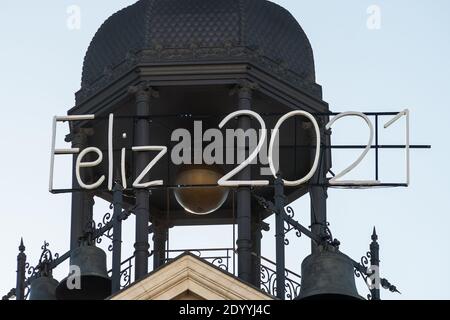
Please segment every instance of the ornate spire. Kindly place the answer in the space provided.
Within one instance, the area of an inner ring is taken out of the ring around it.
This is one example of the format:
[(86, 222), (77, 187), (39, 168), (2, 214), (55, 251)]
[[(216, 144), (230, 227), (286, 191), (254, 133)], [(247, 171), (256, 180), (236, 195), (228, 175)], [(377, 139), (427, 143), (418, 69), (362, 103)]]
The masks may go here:
[(374, 225), (373, 232), (371, 238), (374, 242), (378, 240), (378, 235), (377, 235), (375, 226)]
[(23, 241), (23, 237), (21, 237), (21, 241), (19, 246), (19, 250), (22, 254), (25, 250), (25, 247)]

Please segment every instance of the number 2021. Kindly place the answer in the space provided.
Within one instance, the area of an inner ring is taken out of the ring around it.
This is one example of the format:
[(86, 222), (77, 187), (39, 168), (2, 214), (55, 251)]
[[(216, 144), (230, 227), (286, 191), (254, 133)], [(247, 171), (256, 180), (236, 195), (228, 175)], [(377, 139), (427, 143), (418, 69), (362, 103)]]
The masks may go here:
[[(302, 116), (308, 119), (313, 125), (315, 131), (316, 141), (316, 150), (313, 164), (311, 169), (303, 178), (293, 181), (283, 180), (285, 185), (292, 187), (299, 186), (308, 182), (316, 172), (319, 164), (321, 147), (321, 136), (319, 126), (313, 115), (305, 111), (298, 110), (287, 113), (280, 118), (273, 129), (268, 151), (268, 158), (271, 172), (275, 178), (277, 171), (273, 159), (274, 147), (276, 138), (283, 123), (288, 119), (295, 116)], [(374, 186), (382, 184), (377, 180), (343, 180), (341, 179), (360, 164), (369, 152), (372, 146), (374, 135), (374, 130), (373, 125), (368, 116), (360, 112), (344, 112), (334, 116), (325, 127), (326, 130), (330, 130), (334, 123), (343, 118), (348, 117), (357, 117), (363, 119), (369, 130), (369, 138), (365, 148), (358, 158), (354, 162), (328, 181), (331, 186), (342, 186), (346, 185), (355, 186)], [(268, 180), (247, 181), (229, 180), (246, 167), (256, 158), (267, 138), (267, 132), (265, 124), (260, 115), (255, 112), (246, 110), (237, 111), (229, 115), (218, 125), (221, 129), (231, 119), (240, 116), (252, 116), (260, 123), (261, 129), (261, 134), (259, 143), (256, 148), (244, 162), (220, 179), (217, 183), (221, 186), (237, 187), (238, 186), (262, 186), (270, 184)], [(410, 163), (409, 122), (409, 110), (405, 109), (384, 125), (385, 130), (388, 128), (402, 117), (406, 116), (406, 173), (407, 185), (409, 185), (410, 179)]]

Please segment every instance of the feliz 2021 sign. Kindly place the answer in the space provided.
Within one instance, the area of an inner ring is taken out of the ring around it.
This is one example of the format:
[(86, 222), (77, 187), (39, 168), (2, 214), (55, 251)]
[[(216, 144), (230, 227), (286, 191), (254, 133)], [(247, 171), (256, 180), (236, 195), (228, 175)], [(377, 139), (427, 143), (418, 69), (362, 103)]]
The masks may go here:
[[(80, 173), (82, 168), (92, 168), (101, 164), (104, 158), (103, 152), (98, 147), (87, 147), (82, 150), (78, 148), (56, 149), (56, 135), (57, 123), (62, 122), (94, 120), (96, 115), (55, 116), (53, 120), (51, 161), (49, 187), (49, 191), (54, 193), (53, 182), (55, 155), (76, 155), (75, 173), (78, 184), (82, 189), (89, 190), (98, 189), (107, 179), (108, 191), (113, 189), (113, 143), (114, 114), (110, 114), (108, 120), (108, 176), (103, 175), (96, 181), (92, 183), (86, 183), (82, 178)], [(230, 120), (242, 116), (252, 117), (260, 124), (258, 144), (246, 159), (242, 161), (232, 170), (219, 179), (217, 185), (225, 187), (254, 186), (269, 186), (269, 180), (233, 180), (233, 177), (254, 162), (263, 149), (268, 137), (265, 121), (258, 113), (248, 110), (242, 110), (228, 114), (217, 126), (221, 130)], [(286, 120), (297, 116), (304, 117), (311, 122), (315, 132), (316, 148), (313, 165), (308, 173), (303, 177), (294, 181), (284, 180), (285, 186), (296, 187), (308, 183), (318, 169), (321, 147), (321, 136), (318, 123), (312, 114), (306, 111), (297, 110), (288, 113), (280, 117), (272, 131), (267, 154), (268, 162), (271, 174), (276, 177), (277, 172), (275, 160), (278, 155), (277, 140), (281, 127)], [(357, 167), (364, 159), (372, 147), (374, 136), (374, 127), (368, 116), (361, 112), (350, 111), (337, 114), (326, 124), (325, 129), (330, 130), (334, 124), (342, 118), (351, 117), (360, 118), (367, 126), (369, 137), (367, 144), (359, 157), (339, 173), (334, 175), (329, 181), (329, 186), (348, 186), (355, 187), (362, 186), (369, 187), (382, 185), (380, 180), (347, 180), (341, 179)], [(164, 185), (164, 180), (143, 181), (152, 168), (167, 154), (168, 150), (167, 146), (159, 146), (150, 145), (146, 146), (135, 146), (131, 148), (131, 152), (159, 152), (147, 165), (132, 183), (132, 188), (141, 189)], [(406, 187), (410, 182), (410, 142), (409, 109), (405, 110), (397, 114), (383, 126), (386, 130), (404, 116), (406, 120)], [(126, 148), (121, 148), (120, 166), (123, 186), (126, 190)], [(88, 154), (96, 154), (97, 158), (92, 161), (83, 161)]]

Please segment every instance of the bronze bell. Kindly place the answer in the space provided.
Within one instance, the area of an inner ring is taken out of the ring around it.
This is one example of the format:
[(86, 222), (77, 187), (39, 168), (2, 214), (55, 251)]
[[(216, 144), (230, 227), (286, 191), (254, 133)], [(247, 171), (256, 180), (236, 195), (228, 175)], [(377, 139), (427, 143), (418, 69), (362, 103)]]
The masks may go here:
[[(108, 276), (106, 266), (106, 253), (101, 249), (97, 247), (89, 245), (84, 245), (72, 251), (70, 259), (71, 270), (72, 274), (60, 282), (56, 290), (56, 297), (60, 300), (103, 300), (111, 294), (111, 280)], [(79, 267), (79, 286), (76, 286), (77, 282), (76, 267)]]
[(31, 282), (30, 289), (30, 295), (29, 300), (56, 300), (55, 292), (58, 285), (59, 284), (57, 280), (50, 276), (42, 276), (35, 279)]
[(295, 299), (307, 299), (311, 300), (328, 299), (336, 299), (340, 300), (351, 299), (363, 299), (358, 293), (355, 282), (354, 267), (352, 260), (347, 256), (338, 251), (338, 249), (332, 247), (328, 247), (306, 257), (302, 264), (302, 275), (300, 295)]

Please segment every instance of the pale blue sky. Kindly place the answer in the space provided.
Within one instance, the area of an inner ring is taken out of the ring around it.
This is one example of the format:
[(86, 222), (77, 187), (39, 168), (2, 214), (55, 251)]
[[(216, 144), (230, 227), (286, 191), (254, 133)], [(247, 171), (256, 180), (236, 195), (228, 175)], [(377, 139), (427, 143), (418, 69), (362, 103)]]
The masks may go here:
[[(450, 2), (446, 0), (423, 1), (391, 0), (365, 0), (327, 1), (279, 0), (275, 2), (289, 9), (303, 27), (311, 42), (315, 53), (317, 82), (323, 86), (324, 97), (333, 111), (399, 111), (407, 107), (411, 110), (411, 143), (433, 145), (433, 150), (412, 151), (412, 184), (410, 188), (373, 190), (329, 190), (329, 217), (334, 235), (342, 242), (341, 250), (356, 259), (367, 251), (371, 229), (376, 224), (380, 237), (382, 274), (396, 284), (403, 294), (399, 296), (383, 292), (383, 297), (390, 299), (450, 299), (449, 203), (450, 189), (448, 185), (450, 174), (446, 167), (450, 157), (448, 141), (450, 55)], [(4, 294), (15, 284), (16, 256), (20, 237), (24, 236), (28, 256), (33, 264), (37, 262), (42, 242), (46, 239), (56, 251), (63, 253), (68, 249), (70, 210), (70, 196), (48, 194), (48, 177), (51, 119), (54, 114), (63, 115), (74, 103), (74, 92), (79, 90), (83, 57), (91, 38), (104, 20), (117, 10), (135, 1), (129, 0), (71, 0), (21, 1), (3, 0), (0, 9), (0, 101), (3, 114), (0, 120), (1, 175), (0, 196), (2, 201), (0, 235), (2, 254), (0, 268), (0, 294)], [(171, 233), (172, 248), (191, 246), (231, 246), (231, 239), (225, 244), (215, 229), (201, 229), (203, 234), (184, 228)], [(403, 153), (387, 152), (381, 156), (383, 177), (387, 180), (403, 179)], [(344, 122), (334, 128), (335, 143), (361, 143), (367, 139), (357, 123)], [(292, 239), (287, 251), (289, 268), (297, 271), (308, 249), (308, 241)], [(74, 4), (81, 8), (81, 30), (71, 30), (66, 27), (67, 7)], [(366, 25), (368, 15), (366, 11), (371, 4), (381, 8), (381, 30), (369, 30)], [(402, 124), (390, 133), (383, 133), (384, 143), (403, 143)], [(296, 205), (298, 219), (308, 226), (309, 218), (305, 198)], [(274, 240), (272, 231), (264, 236), (264, 255), (271, 257)], [(345, 154), (335, 153), (335, 172), (349, 161)], [(355, 175), (359, 178), (367, 178), (370, 157)], [(61, 268), (55, 274), (59, 280), (69, 270)], [(133, 230), (131, 220), (125, 229)], [(230, 228), (221, 228), (224, 236)], [(131, 253), (131, 245), (124, 250)]]

